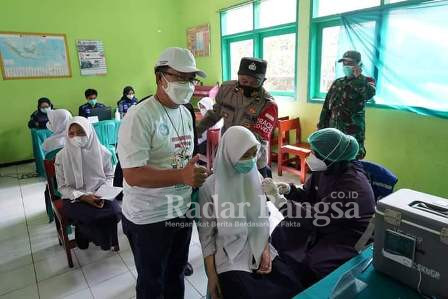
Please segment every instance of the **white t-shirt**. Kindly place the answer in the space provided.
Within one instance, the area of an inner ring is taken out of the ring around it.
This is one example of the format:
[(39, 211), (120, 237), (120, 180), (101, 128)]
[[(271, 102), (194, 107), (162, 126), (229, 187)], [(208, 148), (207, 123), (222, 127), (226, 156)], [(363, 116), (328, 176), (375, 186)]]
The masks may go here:
[[(194, 147), (194, 138), (192, 117), (188, 109), (183, 106), (173, 109), (163, 106), (153, 96), (130, 110), (122, 121), (119, 132), (118, 153), (122, 168), (130, 168), (146, 166), (162, 169), (184, 168), (192, 156)], [(129, 186), (124, 179), (123, 183), (124, 191), (122, 211), (126, 218), (136, 224), (149, 224), (169, 220), (185, 214), (191, 201), (192, 188), (187, 185), (178, 185), (162, 188), (146, 188)]]

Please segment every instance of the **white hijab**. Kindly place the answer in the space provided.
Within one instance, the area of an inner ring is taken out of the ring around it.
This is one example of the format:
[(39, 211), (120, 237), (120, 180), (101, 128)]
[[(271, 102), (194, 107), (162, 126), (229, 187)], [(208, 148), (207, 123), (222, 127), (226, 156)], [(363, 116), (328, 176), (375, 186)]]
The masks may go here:
[[(198, 101), (198, 107), (200, 111), (202, 116), (205, 116), (206, 112), (213, 109), (214, 101), (214, 100), (209, 97), (203, 97), (202, 99)], [(200, 106), (202, 105), (203, 107)]]
[[(83, 117), (75, 116), (69, 122), (66, 136), (67, 140), (64, 149), (60, 152), (65, 180), (69, 185), (74, 187), (79, 190), (83, 190), (87, 192), (94, 192), (102, 185), (106, 182), (106, 175), (104, 171), (104, 166), (103, 159), (110, 158), (110, 155), (104, 147), (100, 143), (94, 129), (87, 119)], [(82, 148), (77, 147), (69, 141), (68, 130), (72, 124), (77, 124), (82, 127), (88, 139), (88, 142), (86, 146)]]
[[(247, 128), (240, 126), (233, 126), (228, 129), (222, 137), (217, 153), (215, 165), (215, 190), (214, 203), (218, 228), (218, 233), (223, 237), (224, 243), (224, 248), (228, 255), (231, 261), (242, 251), (245, 244), (245, 240), (239, 240), (240, 236), (247, 233), (248, 237), (249, 246), (255, 261), (255, 263), (250, 266), (254, 269), (258, 269), (262, 253), (268, 241), (269, 235), (269, 222), (266, 199), (261, 187), (261, 180), (256, 165), (248, 174), (240, 174), (236, 172), (234, 166), (248, 150), (255, 146), (259, 149), (260, 144), (253, 134)], [(250, 207), (245, 206), (242, 218), (234, 218), (230, 219), (225, 217), (221, 218), (225, 214), (224, 210), (228, 209), (229, 205), (222, 205), (229, 202), (232, 203), (238, 213), (238, 203), (250, 203)], [(235, 223), (245, 223), (250, 225), (235, 225)]]
[(70, 112), (64, 109), (59, 109), (55, 110), (51, 110), (47, 112), (48, 121), (46, 125), (49, 130), (53, 132), (53, 135), (46, 139), (43, 144), (43, 148), (46, 153), (48, 153), (57, 149), (60, 149), (64, 147), (66, 138), (65, 137), (66, 135), (67, 125), (69, 121), (72, 116)]

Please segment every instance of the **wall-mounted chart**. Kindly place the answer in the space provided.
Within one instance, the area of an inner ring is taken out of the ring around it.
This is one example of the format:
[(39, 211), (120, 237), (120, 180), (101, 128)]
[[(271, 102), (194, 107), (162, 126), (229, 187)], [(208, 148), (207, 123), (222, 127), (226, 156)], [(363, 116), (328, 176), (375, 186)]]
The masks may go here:
[(102, 41), (98, 40), (78, 40), (77, 45), (78, 55), (80, 66), (81, 75), (107, 75), (107, 68), (105, 56), (104, 51), (104, 46)]
[(71, 77), (71, 70), (69, 60), (67, 42), (65, 34), (35, 33), (0, 32), (0, 62), (3, 80), (14, 79), (50, 78), (57, 77)]

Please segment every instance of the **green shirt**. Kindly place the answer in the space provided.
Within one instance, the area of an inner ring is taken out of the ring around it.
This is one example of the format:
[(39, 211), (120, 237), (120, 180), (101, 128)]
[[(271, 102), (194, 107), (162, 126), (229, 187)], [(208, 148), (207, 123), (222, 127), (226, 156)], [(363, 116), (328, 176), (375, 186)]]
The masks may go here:
[(364, 158), (366, 151), (364, 147), (365, 133), (365, 103), (375, 95), (375, 88), (372, 80), (360, 74), (359, 78), (349, 77), (338, 78), (334, 81), (328, 92), (324, 102), (318, 125), (318, 129), (329, 128), (327, 127), (336, 128), (343, 132), (356, 138), (360, 147), (358, 155), (360, 159)]

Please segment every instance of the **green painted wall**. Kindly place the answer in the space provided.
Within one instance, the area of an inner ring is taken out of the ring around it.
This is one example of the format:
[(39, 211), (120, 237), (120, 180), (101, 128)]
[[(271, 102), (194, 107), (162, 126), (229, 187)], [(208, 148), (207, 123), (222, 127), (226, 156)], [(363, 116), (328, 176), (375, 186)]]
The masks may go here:
[[(50, 97), (56, 107), (67, 108), (77, 114), (79, 105), (85, 102), (84, 93), (85, 88), (96, 88), (99, 92), (99, 101), (115, 106), (124, 86), (130, 84), (136, 89), (137, 96), (141, 97), (153, 92), (154, 88), (153, 66), (160, 52), (168, 46), (179, 46), (184, 31), (175, 26), (179, 15), (177, 0), (134, 0), (130, 1), (116, 0), (81, 0), (71, 1), (49, 0), (30, 1), (20, 0), (2, 0), (0, 12), (0, 31), (64, 33), (67, 35), (72, 74), (72, 78), (60, 79), (0, 80), (0, 95), (2, 111), (0, 119), (0, 163), (24, 160), (33, 158), (30, 134), (27, 125), (28, 117), (36, 108), (37, 98), (44, 96)], [(75, 46), (76, 39), (98, 39), (104, 42), (108, 74), (104, 76), (81, 76)]]
[[(383, 164), (397, 174), (399, 178), (398, 188), (409, 188), (441, 196), (448, 197), (448, 184), (446, 179), (448, 166), (448, 120), (419, 116), (412, 113), (385, 109), (367, 108), (367, 130), (366, 135), (367, 159)], [(280, 115), (300, 116), (305, 137), (315, 130), (322, 105), (307, 103), (309, 44), (309, 27), (311, 0), (299, 0), (298, 13), (299, 18), (298, 29), (298, 79), (297, 102), (280, 102)], [(198, 65), (209, 73), (208, 83), (213, 83), (221, 80), (220, 39), (219, 18), (218, 10), (241, 2), (242, 1), (227, 0), (201, 1), (200, 5), (195, 0), (181, 0), (183, 15), (181, 29), (205, 23), (210, 23), (211, 29), (211, 56), (197, 59)], [(187, 40), (184, 36), (184, 46)]]
[[(0, 163), (32, 158), (30, 137), (26, 125), (29, 115), (35, 108), (36, 99), (41, 96), (50, 96), (59, 107), (67, 107), (75, 112), (83, 99), (84, 88), (93, 87), (99, 90), (99, 99), (111, 105), (115, 103), (125, 84), (135, 85), (138, 96), (149, 94), (154, 89), (152, 67), (160, 51), (168, 46), (186, 46), (186, 28), (208, 22), (211, 27), (211, 56), (197, 59), (198, 66), (206, 71), (209, 76), (204, 82), (211, 84), (221, 80), (219, 9), (241, 2), (233, 0), (136, 0), (130, 1), (108, 0), (89, 1), (85, 0), (73, 1), (46, 0), (35, 2), (20, 0), (3, 0), (0, 12), (0, 30), (67, 33), (73, 77), (69, 79), (25, 80), (0, 81), (0, 93), (4, 109), (8, 109), (0, 119)], [(366, 145), (368, 152), (367, 159), (383, 164), (399, 176), (399, 188), (409, 188), (441, 196), (448, 197), (448, 185), (445, 177), (448, 167), (448, 120), (419, 116), (406, 112), (373, 108), (368, 108)], [(307, 103), (310, 0), (299, 0), (298, 49), (298, 75), (297, 101), (280, 102), (280, 115), (300, 116), (305, 136), (308, 136), (315, 128), (322, 105)], [(75, 47), (75, 39), (100, 39), (104, 41), (109, 73), (103, 77), (80, 77)]]

